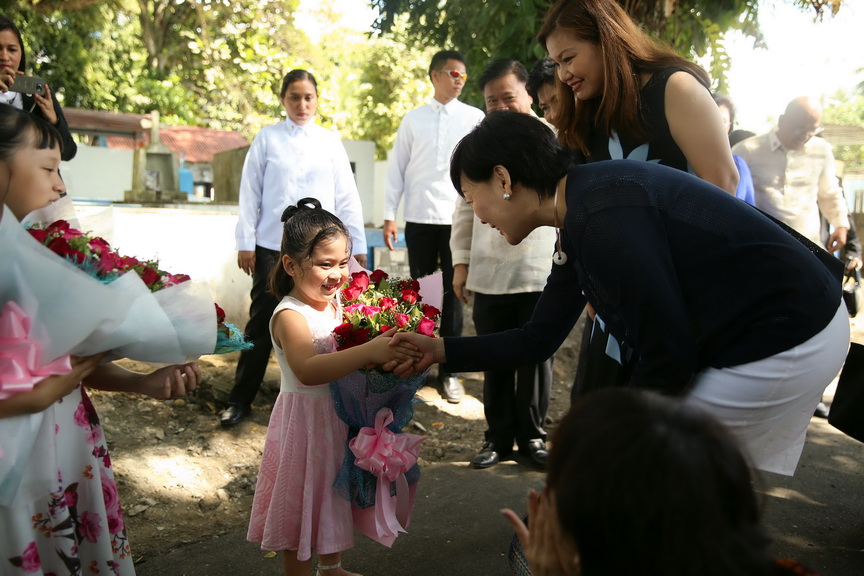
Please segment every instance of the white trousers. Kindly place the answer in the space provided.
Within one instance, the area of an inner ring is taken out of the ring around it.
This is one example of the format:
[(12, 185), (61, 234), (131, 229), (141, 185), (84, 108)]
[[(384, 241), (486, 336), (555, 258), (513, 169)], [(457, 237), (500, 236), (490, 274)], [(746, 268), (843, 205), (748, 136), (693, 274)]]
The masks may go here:
[(697, 375), (694, 388), (684, 399), (686, 403), (700, 407), (727, 425), (740, 442), (753, 467), (762, 470), (792, 476), (796, 468), (804, 445), (807, 427), (824, 390), (840, 371), (849, 348), (850, 332), (848, 313), (842, 299), (836, 314), (827, 327), (807, 341), (786, 351), (758, 361), (722, 369), (708, 368)]

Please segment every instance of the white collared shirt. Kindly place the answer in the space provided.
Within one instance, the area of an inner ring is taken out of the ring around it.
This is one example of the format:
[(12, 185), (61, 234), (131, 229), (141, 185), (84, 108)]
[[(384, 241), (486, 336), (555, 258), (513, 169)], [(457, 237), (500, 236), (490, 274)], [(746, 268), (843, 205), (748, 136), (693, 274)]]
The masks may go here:
[(299, 126), (288, 120), (263, 128), (254, 139), (244, 162), (239, 195), (239, 219), (235, 233), (237, 251), (252, 251), (256, 245), (276, 251), (280, 249), (282, 234), (281, 215), (285, 208), (306, 197), (313, 197), (319, 200), (323, 208), (333, 213), (342, 220), (352, 237), (352, 254), (365, 254), (367, 250), (362, 206), (347, 154), (337, 134), (314, 123)]
[(405, 200), (403, 214), (406, 221), (416, 223), (450, 225), (458, 194), (450, 182), (449, 171), (450, 156), (457, 143), (484, 118), (483, 112), (455, 99), (444, 105), (433, 99), (431, 103), (420, 107), (407, 113), (401, 122), (393, 149), (390, 154), (385, 193), (384, 220), (395, 220), (398, 207), (404, 194)]
[(767, 133), (747, 139), (735, 145), (732, 152), (744, 158), (751, 170), (754, 187), (754, 196), (756, 206), (788, 225), (821, 247), (824, 243), (820, 238), (820, 212), (834, 228), (849, 227), (848, 208), (837, 179), (834, 158), (831, 145), (822, 138), (813, 137), (799, 150), (787, 150), (781, 145), (776, 128)]

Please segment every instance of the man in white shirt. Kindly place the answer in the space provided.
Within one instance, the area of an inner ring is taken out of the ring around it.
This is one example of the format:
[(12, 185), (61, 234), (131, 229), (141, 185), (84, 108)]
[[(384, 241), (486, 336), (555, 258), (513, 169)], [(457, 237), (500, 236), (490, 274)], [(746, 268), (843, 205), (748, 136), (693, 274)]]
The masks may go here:
[[(433, 101), (407, 113), (401, 122), (393, 149), (390, 154), (386, 186), (383, 236), (386, 246), (392, 251), (399, 240), (396, 216), (399, 204), (404, 195), (405, 238), (411, 276), (417, 278), (431, 274), (441, 267), (444, 292), (440, 336), (461, 336), (463, 320), (462, 306), (452, 291), (453, 269), (449, 244), (452, 218), (458, 195), (449, 178), (450, 156), (457, 143), (483, 119), (483, 112), (458, 100), (467, 77), (464, 59), (460, 52), (445, 50), (434, 54), (428, 72), (434, 89)], [(442, 364), (439, 368), (439, 389), (443, 398), (452, 403), (460, 402), (464, 391), (460, 380)]]
[(820, 211), (833, 229), (826, 247), (832, 253), (845, 246), (849, 225), (847, 205), (836, 176), (835, 163), (831, 145), (823, 139), (812, 137), (821, 131), (822, 112), (818, 102), (808, 97), (798, 97), (790, 102), (775, 128), (767, 133), (750, 138), (736, 144), (732, 151), (746, 161), (752, 172), (756, 206), (794, 229), (820, 246)]
[[(519, 245), (511, 246), (495, 229), (483, 224), (464, 200), (459, 200), (454, 211), (450, 244), (454, 266), (453, 288), (458, 298), (466, 304), (468, 295), (473, 294), (473, 320), (478, 336), (522, 327), (530, 319), (549, 275), (556, 236), (552, 227), (544, 227), (533, 231)], [(515, 441), (521, 453), (529, 457), (534, 466), (545, 467), (547, 457), (546, 434), (543, 426), (548, 410), (552, 378), (552, 358), (544, 362), (521, 366), (517, 368), (484, 371), (483, 403), (487, 426), (484, 445), (472, 461), (472, 467), (481, 469), (493, 466), (510, 455)], [(510, 110), (532, 115), (532, 98), (526, 90), (528, 71), (520, 61), (508, 59), (498, 59), (489, 64), (479, 79), (488, 115), (500, 110)]]

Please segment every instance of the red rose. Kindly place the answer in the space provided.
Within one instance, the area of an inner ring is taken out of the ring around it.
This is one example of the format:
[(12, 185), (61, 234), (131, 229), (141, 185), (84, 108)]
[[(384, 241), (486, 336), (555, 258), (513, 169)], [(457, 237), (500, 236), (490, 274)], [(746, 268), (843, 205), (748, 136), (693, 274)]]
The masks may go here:
[(371, 338), (371, 334), (369, 328), (358, 328), (352, 332), (351, 337), (351, 345), (360, 345), (369, 342)]
[(384, 325), (381, 325), (380, 328), (379, 333), (382, 334), (395, 327), (392, 326)]
[(346, 301), (353, 301), (358, 299), (363, 289), (353, 284), (351, 284), (342, 289), (342, 295)]
[(354, 325), (350, 322), (346, 322), (334, 328), (334, 332), (337, 337), (344, 338), (350, 338), (351, 333), (354, 329)]
[(107, 241), (100, 237), (92, 238), (88, 243), (88, 245), (92, 251), (98, 254), (110, 252), (110, 246)]
[(401, 298), (402, 302), (413, 305), (419, 300), (419, 295), (416, 291), (408, 289), (401, 290)]
[(67, 240), (61, 237), (58, 237), (51, 240), (47, 245), (53, 252), (78, 264), (84, 263), (85, 258), (85, 254), (75, 249), (69, 244)]
[(385, 272), (379, 269), (372, 272), (370, 279), (376, 285), (380, 284), (385, 279), (389, 278), (389, 275)]
[(122, 257), (118, 256), (122, 268), (125, 269), (133, 268), (139, 264), (139, 260), (133, 257), (128, 256), (126, 257)]
[(406, 314), (398, 313), (394, 315), (396, 322), (398, 328), (402, 328), (406, 325), (410, 323), (410, 317)]
[(56, 234), (61, 235), (71, 227), (68, 222), (64, 220), (57, 220), (48, 226), (47, 230), (49, 234)]
[(98, 260), (98, 268), (104, 275), (112, 272), (119, 272), (123, 267), (123, 259), (113, 252), (107, 251), (101, 254)]
[(434, 318), (441, 314), (441, 311), (435, 307), (427, 304), (422, 305), (422, 312), (425, 318)]
[(159, 281), (161, 277), (158, 271), (153, 268), (149, 267), (144, 267), (140, 274), (141, 278), (148, 287), (152, 287), (154, 285)]
[(417, 329), (417, 333), (428, 336), (433, 336), (434, 333), (435, 323), (432, 319), (424, 317), (420, 321)]
[(420, 286), (418, 281), (414, 279), (406, 279), (399, 283), (399, 290), (411, 290), (419, 293)]
[(383, 297), (380, 302), (380, 307), (381, 311), (384, 311), (392, 309), (396, 307), (397, 303), (393, 298)]
[(39, 242), (44, 244), (45, 240), (47, 239), (49, 235), (47, 230), (43, 229), (32, 228), (27, 231), (31, 234), (32, 238), (33, 237)]
[(214, 303), (214, 304), (216, 311), (216, 315), (217, 323), (220, 324), (224, 322), (225, 318), (225, 313), (224, 311), (218, 304)]
[(361, 291), (369, 287), (370, 281), (368, 274), (365, 272), (356, 272), (352, 273), (350, 283), (352, 286), (356, 286), (360, 287)]
[(78, 230), (70, 227), (65, 230), (62, 236), (68, 240), (84, 235)]

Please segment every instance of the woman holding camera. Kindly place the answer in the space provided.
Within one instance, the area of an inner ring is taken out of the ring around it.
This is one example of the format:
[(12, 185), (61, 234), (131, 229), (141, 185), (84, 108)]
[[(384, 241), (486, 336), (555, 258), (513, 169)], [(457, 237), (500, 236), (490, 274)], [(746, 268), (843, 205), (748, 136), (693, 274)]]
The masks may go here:
[(44, 93), (24, 94), (14, 90), (15, 78), (25, 74), (26, 58), (23, 47), (23, 41), (19, 30), (11, 20), (0, 14), (0, 103), (14, 106), (46, 121), (56, 128), (61, 135), (62, 145), (62, 160), (68, 161), (74, 158), (77, 152), (77, 146), (73, 139), (59, 103), (53, 98), (48, 85), (43, 85)]

